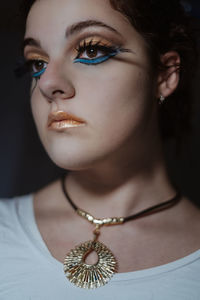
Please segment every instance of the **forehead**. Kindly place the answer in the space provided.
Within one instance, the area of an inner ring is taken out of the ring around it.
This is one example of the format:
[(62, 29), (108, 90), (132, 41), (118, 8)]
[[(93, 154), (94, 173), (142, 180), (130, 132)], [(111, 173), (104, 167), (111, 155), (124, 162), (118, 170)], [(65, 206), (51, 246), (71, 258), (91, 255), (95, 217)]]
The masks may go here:
[(132, 27), (129, 23), (127, 19), (120, 13), (112, 8), (109, 0), (36, 0), (32, 7), (30, 11), (27, 19), (26, 32), (25, 36), (30, 35), (41, 34), (49, 35), (56, 30), (58, 35), (61, 34), (63, 35), (67, 27), (73, 24), (78, 22), (83, 21), (90, 19), (99, 21), (104, 22), (122, 31), (127, 31), (128, 28)]

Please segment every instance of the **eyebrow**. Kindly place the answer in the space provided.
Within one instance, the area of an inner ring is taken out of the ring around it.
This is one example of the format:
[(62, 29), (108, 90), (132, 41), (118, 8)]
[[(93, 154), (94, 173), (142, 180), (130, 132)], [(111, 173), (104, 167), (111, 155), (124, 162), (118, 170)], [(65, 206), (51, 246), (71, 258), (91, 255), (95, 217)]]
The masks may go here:
[(24, 49), (27, 45), (34, 46), (40, 48), (41, 48), (40, 42), (39, 41), (32, 38), (27, 38), (23, 41), (22, 46), (22, 51), (24, 51)]
[(72, 25), (68, 28), (67, 27), (66, 33), (66, 37), (70, 37), (69, 36), (79, 32), (89, 27), (95, 26), (100, 27), (102, 27), (108, 29), (108, 30), (117, 34), (121, 36), (122, 36), (116, 29), (100, 21), (94, 20), (85, 20), (87, 21), (78, 22)]
[[(96, 27), (101, 27), (105, 28), (114, 33), (122, 37), (122, 35), (114, 28), (100, 21), (94, 20), (88, 20), (84, 21), (78, 22), (72, 25), (68, 28), (67, 29), (65, 35), (67, 39), (70, 36), (80, 32), (85, 29), (89, 27), (98, 26)], [(22, 46), (22, 51), (24, 51), (24, 48), (28, 45), (37, 47), (41, 48), (41, 45), (39, 41), (32, 38), (27, 38), (23, 41)]]

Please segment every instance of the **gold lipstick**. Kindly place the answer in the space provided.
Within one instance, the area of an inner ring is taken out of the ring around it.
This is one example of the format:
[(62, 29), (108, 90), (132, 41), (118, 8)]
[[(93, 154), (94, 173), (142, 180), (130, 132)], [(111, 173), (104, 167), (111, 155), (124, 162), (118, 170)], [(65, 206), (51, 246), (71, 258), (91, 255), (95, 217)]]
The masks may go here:
[(76, 116), (63, 111), (57, 111), (50, 113), (50, 114), (48, 118), (48, 128), (51, 130), (59, 131), (63, 131), (65, 129), (73, 128), (83, 126), (87, 123), (85, 121)]

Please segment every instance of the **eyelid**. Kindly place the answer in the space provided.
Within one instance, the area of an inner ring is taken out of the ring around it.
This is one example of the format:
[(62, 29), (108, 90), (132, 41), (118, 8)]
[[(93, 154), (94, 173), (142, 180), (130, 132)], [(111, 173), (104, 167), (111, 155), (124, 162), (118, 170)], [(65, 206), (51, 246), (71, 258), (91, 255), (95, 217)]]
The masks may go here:
[(90, 32), (85, 32), (81, 33), (75, 37), (74, 37), (71, 39), (70, 39), (66, 49), (68, 49), (65, 51), (77, 51), (75, 50), (78, 46), (78, 45), (82, 44), (84, 40), (89, 40), (93, 39), (95, 41), (102, 41), (107, 45), (109, 46), (114, 45), (121, 47), (125, 43), (118, 37), (114, 36), (110, 33), (105, 32), (89, 31)]
[(79, 41), (78, 45), (83, 46), (85, 44), (97, 44), (97, 43), (101, 45), (103, 44), (104, 45), (109, 47), (115, 45), (119, 46), (119, 43), (114, 42), (104, 38), (105, 37), (99, 36), (91, 36), (86, 38), (85, 38)]
[(117, 44), (107, 40), (107, 39), (101, 37), (97, 37), (95, 36), (93, 37), (89, 37), (82, 40), (75, 46), (75, 51), (77, 55), (76, 58), (78, 58), (81, 52), (82, 54), (87, 48), (92, 47), (96, 47), (99, 51), (108, 52), (114, 52), (121, 47)]
[(112, 43), (116, 44), (121, 45), (125, 43), (125, 39), (122, 37), (117, 36), (114, 34), (106, 30), (101, 29), (97, 29), (95, 30), (91, 28), (90, 31), (88, 28), (88, 31), (77, 34), (77, 36), (73, 38), (72, 37), (72, 41), (77, 42), (75, 43), (80, 43), (82, 39), (83, 40), (89, 38), (98, 38), (103, 39), (111, 43)]
[(41, 60), (47, 62), (49, 62), (49, 57), (43, 54), (31, 51), (28, 51), (24, 53), (24, 56), (25, 60)]

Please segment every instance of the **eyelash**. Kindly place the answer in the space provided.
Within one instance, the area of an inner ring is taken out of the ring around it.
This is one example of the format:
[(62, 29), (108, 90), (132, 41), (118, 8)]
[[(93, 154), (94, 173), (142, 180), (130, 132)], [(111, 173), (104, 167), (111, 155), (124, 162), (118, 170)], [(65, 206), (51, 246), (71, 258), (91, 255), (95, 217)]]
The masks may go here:
[[(105, 44), (101, 44), (101, 41), (95, 42), (94, 42), (92, 38), (89, 42), (84, 41), (79, 44), (75, 49), (77, 53), (77, 55), (75, 58), (73, 62), (75, 63), (79, 63), (87, 65), (97, 65), (102, 63), (114, 57), (121, 52), (128, 52), (128, 50), (117, 46), (109, 46)], [(24, 58), (24, 60), (19, 62), (17, 68), (15, 69), (15, 73), (17, 77), (20, 77), (29, 72), (33, 78), (38, 79), (40, 79), (41, 75), (45, 72), (46, 69), (48, 64), (46, 61), (38, 59), (27, 60), (27, 62)], [(87, 52), (92, 51), (90, 52), (96, 53), (100, 52), (103, 54), (96, 58), (81, 58), (81, 54), (87, 53)], [(34, 73), (33, 69), (35, 64), (42, 64), (46, 66), (39, 71), (35, 71)]]

